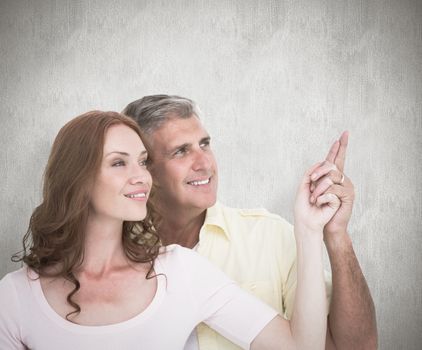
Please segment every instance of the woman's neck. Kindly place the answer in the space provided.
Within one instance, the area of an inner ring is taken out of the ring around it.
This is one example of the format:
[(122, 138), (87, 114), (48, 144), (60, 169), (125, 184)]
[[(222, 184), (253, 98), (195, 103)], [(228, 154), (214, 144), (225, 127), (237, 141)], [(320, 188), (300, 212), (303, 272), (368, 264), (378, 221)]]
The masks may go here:
[(85, 238), (84, 257), (82, 265), (78, 270), (88, 272), (100, 276), (108, 273), (114, 270), (128, 265), (128, 260), (124, 252), (122, 241), (122, 233), (123, 221), (120, 221), (102, 217), (94, 216), (96, 217), (89, 216), (86, 227)]

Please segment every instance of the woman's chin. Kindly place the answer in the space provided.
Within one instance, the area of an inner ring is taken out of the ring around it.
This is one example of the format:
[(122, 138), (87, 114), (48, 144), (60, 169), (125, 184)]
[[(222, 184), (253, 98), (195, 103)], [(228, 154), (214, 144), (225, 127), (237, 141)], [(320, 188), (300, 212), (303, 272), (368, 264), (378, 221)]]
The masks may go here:
[(139, 213), (132, 215), (127, 215), (124, 219), (124, 221), (130, 221), (135, 222), (144, 220), (146, 216), (146, 212), (145, 212), (141, 214)]

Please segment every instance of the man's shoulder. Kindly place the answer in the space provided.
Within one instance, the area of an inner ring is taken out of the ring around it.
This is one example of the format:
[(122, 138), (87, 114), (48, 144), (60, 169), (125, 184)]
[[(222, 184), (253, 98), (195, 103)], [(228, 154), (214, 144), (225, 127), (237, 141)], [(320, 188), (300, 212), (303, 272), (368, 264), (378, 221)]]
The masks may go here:
[(225, 232), (227, 236), (233, 239), (237, 238), (254, 242), (256, 239), (260, 240), (265, 237), (266, 240), (270, 239), (274, 242), (281, 240), (292, 242), (294, 238), (293, 231), (293, 227), (288, 221), (276, 214), (270, 212), (263, 208), (236, 208), (217, 203), (211, 210), (206, 221), (206, 226), (218, 226), (221, 230)]
[(231, 207), (218, 203), (218, 205), (221, 210), (223, 214), (227, 219), (232, 217), (241, 220), (243, 218), (246, 220), (259, 220), (272, 221), (275, 223), (291, 226), (291, 225), (288, 221), (277, 214), (272, 213), (266, 209), (261, 207), (262, 208), (239, 208)]

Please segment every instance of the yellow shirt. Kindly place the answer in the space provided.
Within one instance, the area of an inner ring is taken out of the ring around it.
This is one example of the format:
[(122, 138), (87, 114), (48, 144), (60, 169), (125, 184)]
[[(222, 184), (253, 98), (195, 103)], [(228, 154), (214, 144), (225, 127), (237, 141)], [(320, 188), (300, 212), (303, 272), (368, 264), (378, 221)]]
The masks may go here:
[[(226, 207), (217, 202), (215, 205), (207, 210), (205, 221), (200, 233), (197, 251), (216, 265), (244, 289), (255, 295), (277, 310), (285, 318), (290, 319), (292, 314), (296, 284), (296, 246), (292, 225), (277, 215), (269, 213), (266, 209), (238, 209)], [(204, 324), (200, 324), (197, 328), (198, 341), (200, 350), (218, 350), (241, 349), (215, 332)], [(327, 289), (329, 294), (331, 287), (330, 279), (327, 275)]]

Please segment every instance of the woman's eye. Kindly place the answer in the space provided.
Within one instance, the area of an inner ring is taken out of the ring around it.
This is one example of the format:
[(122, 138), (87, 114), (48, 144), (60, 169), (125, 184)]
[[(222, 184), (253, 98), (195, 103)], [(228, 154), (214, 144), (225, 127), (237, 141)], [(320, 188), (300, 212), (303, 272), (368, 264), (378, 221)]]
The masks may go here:
[(148, 160), (149, 159), (142, 159), (144, 160), (140, 160), (139, 163), (140, 166), (147, 166)]
[(123, 166), (125, 165), (124, 161), (118, 160), (120, 161), (116, 161), (112, 163), (112, 166), (115, 167)]

